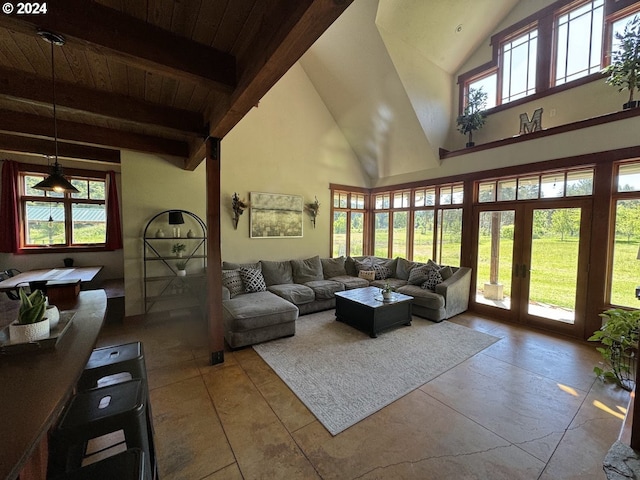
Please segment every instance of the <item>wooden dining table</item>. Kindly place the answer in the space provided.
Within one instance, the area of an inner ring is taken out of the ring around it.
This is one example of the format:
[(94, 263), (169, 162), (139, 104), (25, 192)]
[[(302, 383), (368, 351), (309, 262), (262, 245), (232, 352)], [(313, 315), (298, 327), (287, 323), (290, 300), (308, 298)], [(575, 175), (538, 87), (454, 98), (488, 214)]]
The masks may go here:
[(47, 284), (58, 284), (71, 283), (76, 281), (83, 282), (89, 282), (93, 280), (103, 267), (101, 266), (89, 266), (85, 267), (52, 268), (31, 270), (23, 272), (0, 282), (0, 292), (13, 290), (22, 286), (28, 286), (30, 282), (47, 282)]
[[(28, 349), (15, 354), (0, 354), (0, 480), (46, 479), (47, 458), (47, 433), (56, 422), (72, 395), (77, 382), (95, 345), (106, 315), (107, 298), (104, 290), (80, 291), (77, 297), (65, 304), (58, 304), (62, 315), (72, 315), (71, 321), (63, 336), (52, 347)], [(10, 323), (18, 302), (7, 300), (0, 302), (0, 326)]]

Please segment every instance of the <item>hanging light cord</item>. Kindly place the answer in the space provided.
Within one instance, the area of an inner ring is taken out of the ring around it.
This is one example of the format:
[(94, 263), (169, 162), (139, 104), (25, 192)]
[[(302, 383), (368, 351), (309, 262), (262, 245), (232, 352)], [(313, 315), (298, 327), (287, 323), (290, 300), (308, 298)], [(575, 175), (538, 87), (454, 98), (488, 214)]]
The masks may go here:
[(54, 50), (55, 46), (53, 41), (51, 41), (51, 47), (52, 81), (52, 87), (53, 107), (54, 129), (54, 134), (55, 156), (55, 163), (58, 164), (58, 157), (57, 126), (56, 103), (55, 73), (54, 54)]

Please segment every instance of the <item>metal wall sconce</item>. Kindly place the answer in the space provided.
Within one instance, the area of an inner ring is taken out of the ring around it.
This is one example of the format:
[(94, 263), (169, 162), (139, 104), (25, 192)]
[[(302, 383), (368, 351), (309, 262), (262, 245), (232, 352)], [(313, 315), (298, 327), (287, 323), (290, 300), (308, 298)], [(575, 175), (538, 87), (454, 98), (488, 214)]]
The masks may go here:
[(310, 216), (313, 227), (314, 229), (316, 225), (316, 218), (319, 214), (319, 210), (320, 204), (318, 200), (316, 195), (314, 203), (309, 203), (305, 205), (305, 209)]

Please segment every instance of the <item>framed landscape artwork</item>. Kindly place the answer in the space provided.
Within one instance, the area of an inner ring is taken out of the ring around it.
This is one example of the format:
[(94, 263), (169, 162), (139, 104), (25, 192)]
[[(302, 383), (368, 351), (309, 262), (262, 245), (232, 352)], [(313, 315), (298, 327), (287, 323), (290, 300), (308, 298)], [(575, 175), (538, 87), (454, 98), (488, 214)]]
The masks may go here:
[(298, 195), (275, 194), (258, 192), (250, 192), (250, 238), (290, 238), (303, 236), (303, 197)]

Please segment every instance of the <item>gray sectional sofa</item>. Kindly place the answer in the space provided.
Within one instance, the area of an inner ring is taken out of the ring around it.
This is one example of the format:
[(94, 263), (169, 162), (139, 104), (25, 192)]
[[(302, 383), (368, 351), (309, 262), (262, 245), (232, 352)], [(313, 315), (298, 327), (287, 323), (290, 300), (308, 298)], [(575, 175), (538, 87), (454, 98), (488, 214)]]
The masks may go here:
[(441, 266), (430, 261), (426, 263), (412, 262), (402, 258), (390, 259), (370, 256), (358, 257), (321, 258), (317, 256), (303, 260), (271, 261), (264, 260), (251, 264), (242, 264), (223, 262), (223, 317), (225, 328), (225, 339), (232, 349), (295, 334), (295, 323), (299, 315), (335, 308), (335, 292), (350, 289), (371, 286), (381, 287), (387, 283), (399, 292), (413, 297), (413, 314), (438, 322), (465, 311), (468, 307), (470, 289), (471, 269), (466, 267)]

